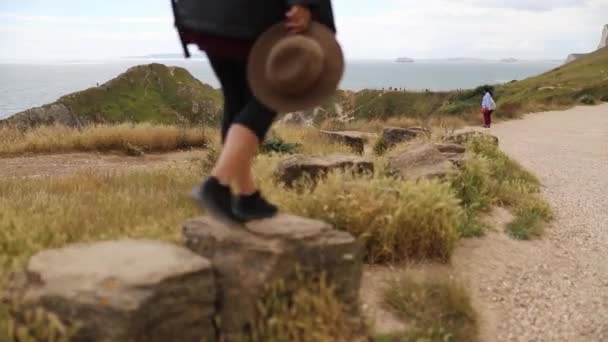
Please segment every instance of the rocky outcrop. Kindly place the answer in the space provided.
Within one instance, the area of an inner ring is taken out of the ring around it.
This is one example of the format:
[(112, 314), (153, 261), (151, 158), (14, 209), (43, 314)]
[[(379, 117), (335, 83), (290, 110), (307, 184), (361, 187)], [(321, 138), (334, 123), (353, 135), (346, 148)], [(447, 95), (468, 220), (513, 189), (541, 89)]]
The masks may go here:
[(351, 147), (354, 153), (363, 154), (365, 145), (370, 141), (368, 140), (375, 138), (375, 134), (371, 133), (362, 132), (354, 131), (323, 131), (322, 129), (321, 134), (326, 137), (332, 141), (347, 145), (347, 146)]
[(598, 50), (604, 48), (608, 46), (608, 24), (604, 26), (603, 30), (602, 35), (599, 46), (598, 45)]
[(420, 127), (403, 128), (395, 127), (385, 127), (383, 130), (381, 140), (382, 144), (387, 148), (392, 147), (400, 143), (407, 142), (413, 140), (426, 134), (426, 130)]
[[(607, 47), (608, 45), (608, 24), (603, 27), (602, 35), (597, 50), (599, 50)], [(573, 53), (575, 54), (570, 54), (566, 59), (565, 64), (567, 64), (573, 62), (591, 54), (592, 53)]]
[(229, 340), (240, 337), (250, 329), (250, 323), (256, 315), (256, 309), (267, 288), (283, 280), (288, 288), (298, 287), (298, 279), (316, 279), (323, 273), (334, 287), (337, 298), (355, 313), (357, 309), (358, 297), (362, 272), (363, 248), (349, 233), (335, 230), (324, 222), (286, 215), (281, 215), (273, 219), (248, 223), (246, 227), (230, 227), (205, 217), (192, 220), (185, 224), (183, 231), (186, 246), (196, 253), (212, 261), (220, 290), (218, 294), (218, 319), (221, 336)]
[(288, 186), (293, 186), (295, 182), (306, 177), (314, 182), (315, 181), (333, 171), (340, 170), (350, 170), (357, 174), (364, 174), (366, 173), (373, 174), (374, 170), (374, 164), (370, 159), (351, 155), (337, 154), (322, 156), (315, 156), (297, 155), (291, 156), (283, 160), (278, 164), (274, 173), (276, 180)]
[(146, 122), (172, 124), (185, 123), (217, 123), (221, 114), (221, 96), (219, 92), (195, 79), (188, 71), (182, 68), (170, 67), (160, 64), (150, 64), (133, 67), (117, 77), (102, 85), (64, 96), (53, 103), (27, 110), (0, 121), (0, 125), (12, 125), (24, 129), (43, 125), (56, 124), (78, 127), (90, 124), (133, 122)]
[(404, 146), (393, 151), (388, 156), (388, 161), (387, 170), (389, 174), (411, 180), (425, 179), (444, 178), (455, 173), (457, 170), (451, 161), (438, 150), (433, 144), (423, 143), (417, 143)]
[(82, 341), (125, 341), (215, 341), (215, 331), (212, 323), (215, 312), (216, 291), (213, 271), (209, 261), (184, 248), (167, 243), (151, 241), (126, 240), (74, 245), (59, 249), (41, 252), (31, 258), (27, 266), (24, 285), (12, 291), (24, 304), (22, 308), (41, 306), (48, 311), (55, 314), (65, 323), (76, 324), (79, 328), (73, 340)]

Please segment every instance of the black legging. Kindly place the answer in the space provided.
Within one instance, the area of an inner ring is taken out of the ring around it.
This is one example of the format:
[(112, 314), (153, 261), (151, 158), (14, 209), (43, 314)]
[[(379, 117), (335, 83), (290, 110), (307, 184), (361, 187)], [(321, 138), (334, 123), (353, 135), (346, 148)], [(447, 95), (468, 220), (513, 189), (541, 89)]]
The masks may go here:
[(229, 129), (232, 124), (240, 124), (252, 130), (262, 143), (277, 114), (273, 111), (262, 104), (253, 96), (248, 84), (247, 75), (247, 61), (214, 56), (208, 54), (208, 58), (213, 69), (221, 84), (224, 98), (224, 111), (221, 130), (222, 138), (222, 143), (224, 143)]

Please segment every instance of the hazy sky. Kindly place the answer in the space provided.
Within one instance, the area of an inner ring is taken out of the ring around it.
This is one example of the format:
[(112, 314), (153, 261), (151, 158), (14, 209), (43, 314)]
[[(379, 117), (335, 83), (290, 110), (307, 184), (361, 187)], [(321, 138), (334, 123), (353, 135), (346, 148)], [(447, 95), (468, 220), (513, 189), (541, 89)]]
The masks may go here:
[[(340, 38), (348, 58), (377, 58), (392, 59), (399, 56), (418, 58), (437, 58), (466, 56), (488, 58), (564, 58), (568, 53), (591, 51), (597, 47), (603, 25), (608, 24), (608, 0), (333, 0)], [(181, 52), (172, 23), (169, 0), (0, 0), (0, 59), (90, 59), (176, 52)]]

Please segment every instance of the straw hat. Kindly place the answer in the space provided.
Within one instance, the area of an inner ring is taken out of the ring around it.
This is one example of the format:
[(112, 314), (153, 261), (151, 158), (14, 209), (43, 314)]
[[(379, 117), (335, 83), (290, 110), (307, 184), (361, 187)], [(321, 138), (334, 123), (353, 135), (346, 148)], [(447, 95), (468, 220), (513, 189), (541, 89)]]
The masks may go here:
[(268, 107), (280, 113), (285, 113), (308, 109), (321, 105), (324, 101), (335, 93), (344, 71), (344, 60), (341, 48), (335, 37), (334, 32), (324, 25), (313, 21), (308, 30), (300, 34), (290, 34), (283, 23), (276, 24), (261, 35), (254, 45), (249, 56), (248, 69), (248, 76), (250, 87), (253, 93), (259, 101)]

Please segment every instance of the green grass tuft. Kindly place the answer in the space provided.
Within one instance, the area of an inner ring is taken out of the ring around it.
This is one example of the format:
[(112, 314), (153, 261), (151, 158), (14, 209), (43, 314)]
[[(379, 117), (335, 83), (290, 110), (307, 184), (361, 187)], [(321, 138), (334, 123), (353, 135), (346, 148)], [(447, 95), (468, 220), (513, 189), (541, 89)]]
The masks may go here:
[(384, 305), (412, 328), (404, 332), (379, 338), (384, 341), (440, 341), (469, 342), (476, 341), (478, 329), (477, 315), (471, 305), (470, 296), (463, 286), (453, 280), (438, 276), (430, 276), (424, 277), (407, 274), (391, 284), (384, 296)]

